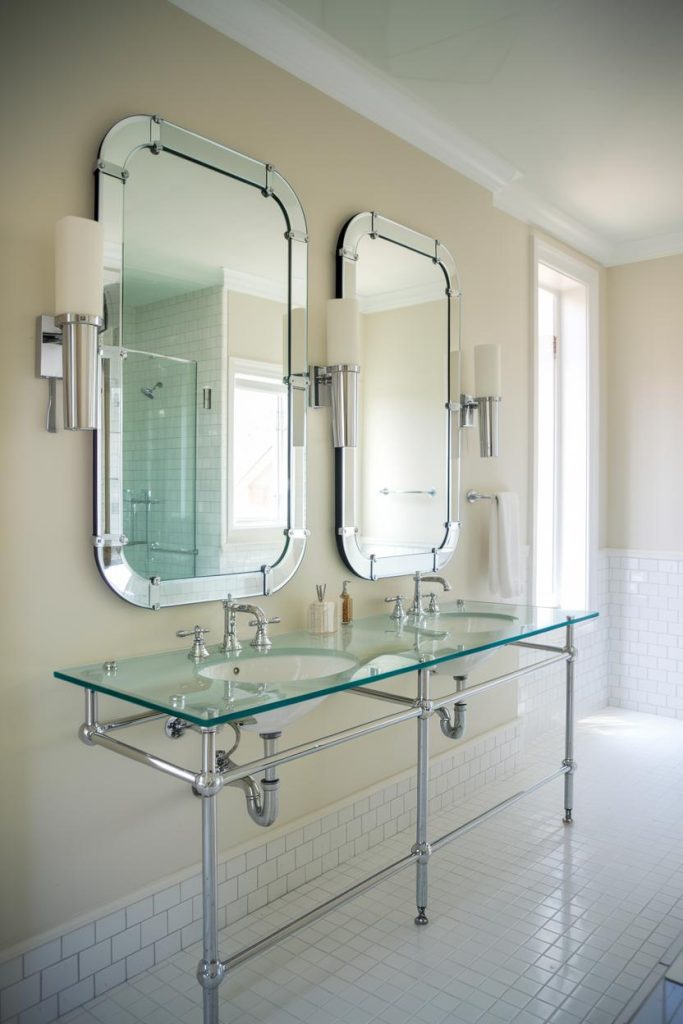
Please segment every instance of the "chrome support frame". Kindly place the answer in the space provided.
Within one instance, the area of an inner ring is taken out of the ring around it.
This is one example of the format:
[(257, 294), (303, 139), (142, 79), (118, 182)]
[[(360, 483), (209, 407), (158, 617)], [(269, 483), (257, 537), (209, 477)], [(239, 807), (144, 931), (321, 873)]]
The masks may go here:
[(573, 643), (574, 635), (574, 626), (570, 623), (566, 628), (566, 645), (565, 649), (567, 657), (566, 670), (566, 702), (565, 725), (565, 757), (562, 763), (566, 772), (564, 782), (564, 813), (563, 822), (570, 825), (573, 821), (573, 777), (577, 767), (574, 758), (574, 740), (575, 718), (574, 695), (574, 667), (577, 653)]
[(430, 669), (420, 669), (418, 673), (418, 697), (417, 702), (420, 712), (417, 722), (417, 797), (416, 820), (416, 840), (411, 850), (412, 854), (417, 857), (416, 872), (416, 903), (418, 912), (415, 921), (416, 925), (423, 926), (428, 924), (426, 913), (428, 898), (428, 865), (432, 850), (428, 840), (429, 763), (429, 721), (434, 712), (434, 708), (430, 698)]
[(566, 646), (552, 645), (532, 642), (518, 641), (509, 646), (545, 652), (566, 653)]
[[(401, 711), (277, 753), (274, 734), (263, 735), (265, 756), (239, 767), (228, 760), (223, 768), (216, 746), (218, 727), (187, 726), (200, 732), (202, 741), (201, 771), (193, 772), (119, 740), (108, 734), (114, 730), (168, 717), (166, 713), (150, 711), (104, 723), (97, 722), (97, 692), (85, 689), (85, 719), (78, 733), (87, 745), (98, 745), (190, 784), (202, 800), (202, 873), (203, 951), (196, 973), (203, 992), (203, 1024), (219, 1024), (218, 988), (226, 973), (412, 863), (416, 865), (416, 925), (427, 925), (428, 880), (429, 862), (432, 854), (560, 776), (564, 776), (565, 823), (573, 821), (574, 727), (574, 625), (570, 622), (566, 628), (566, 642), (564, 648), (519, 642), (516, 646), (553, 652), (553, 656), (462, 690), (462, 678), (455, 676), (461, 684), (456, 692), (434, 700), (430, 695), (432, 669), (418, 668), (417, 700), (384, 691), (355, 688), (347, 691), (406, 706)], [(237, 784), (243, 790), (254, 772), (265, 769), (264, 784), (277, 784), (276, 767), (412, 719), (417, 719), (417, 790), (416, 839), (411, 852), (222, 961), (218, 952), (217, 887), (217, 796), (223, 786)], [(453, 740), (461, 736), (466, 706), (461, 702), (464, 694), (469, 697), (562, 661), (566, 662), (566, 698), (565, 755), (560, 768), (430, 843), (428, 837), (429, 783), (429, 719), (437, 713), (443, 733)], [(452, 725), (449, 713), (444, 709), (454, 704)]]
[(416, 706), (413, 698), (399, 695), (390, 692), (373, 689), (367, 689), (364, 687), (355, 687), (347, 691), (356, 695), (373, 698), (412, 707)]
[[(203, 991), (203, 1024), (218, 1024), (219, 1014), (218, 988), (226, 971), (218, 953), (217, 893), (217, 818), (216, 797), (218, 790), (202, 793), (202, 901), (203, 923), (203, 955), (197, 966), (197, 978)], [(216, 775), (216, 729), (202, 729), (202, 776), (209, 778)]]

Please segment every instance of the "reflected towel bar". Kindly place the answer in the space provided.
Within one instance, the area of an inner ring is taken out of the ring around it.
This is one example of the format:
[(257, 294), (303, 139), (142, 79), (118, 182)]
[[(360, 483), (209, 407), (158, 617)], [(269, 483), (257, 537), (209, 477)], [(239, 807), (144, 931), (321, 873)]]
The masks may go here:
[(380, 489), (379, 493), (383, 495), (427, 495), (431, 497), (435, 497), (437, 492), (435, 488), (420, 490), (416, 489), (412, 490), (393, 490), (385, 487), (385, 488)]
[(484, 494), (472, 489), (466, 492), (466, 501), (471, 504), (483, 500), (498, 501), (497, 495)]

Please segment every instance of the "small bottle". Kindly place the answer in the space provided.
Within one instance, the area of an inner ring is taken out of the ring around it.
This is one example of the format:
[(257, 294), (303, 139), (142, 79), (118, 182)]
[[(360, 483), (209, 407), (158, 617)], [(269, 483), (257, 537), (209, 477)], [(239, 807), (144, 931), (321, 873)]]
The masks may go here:
[(343, 580), (343, 589), (340, 596), (341, 614), (341, 621), (342, 625), (348, 624), (353, 621), (353, 600), (348, 591), (349, 580)]
[(317, 600), (309, 606), (308, 615), (308, 631), (313, 634), (324, 635), (335, 633), (337, 628), (337, 611), (335, 601), (325, 601), (326, 585), (316, 585)]

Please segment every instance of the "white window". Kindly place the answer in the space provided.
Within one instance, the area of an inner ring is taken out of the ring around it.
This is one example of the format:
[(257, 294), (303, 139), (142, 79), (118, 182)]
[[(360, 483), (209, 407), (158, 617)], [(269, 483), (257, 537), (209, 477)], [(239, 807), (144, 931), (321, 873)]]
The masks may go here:
[(282, 369), (279, 365), (234, 358), (230, 362), (230, 438), (229, 451), (231, 484), (230, 527), (234, 529), (264, 529), (285, 525), (287, 517), (287, 439), (288, 417), (287, 390), (282, 381)]
[(533, 591), (535, 604), (576, 609), (584, 609), (595, 603), (594, 572), (597, 549), (597, 355), (597, 273), (591, 268), (536, 239), (534, 248), (535, 336), (534, 383), (535, 398)]

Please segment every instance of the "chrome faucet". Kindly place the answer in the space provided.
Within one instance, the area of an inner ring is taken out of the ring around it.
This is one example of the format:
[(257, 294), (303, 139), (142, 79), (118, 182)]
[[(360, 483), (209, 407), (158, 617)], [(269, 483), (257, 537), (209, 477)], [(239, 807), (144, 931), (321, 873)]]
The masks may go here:
[[(423, 597), (422, 592), (422, 584), (427, 582), (432, 583), (437, 583), (442, 586), (443, 590), (446, 592), (451, 590), (451, 586), (445, 577), (434, 574), (427, 574), (417, 571), (413, 577), (414, 583), (414, 594), (413, 603), (409, 611), (410, 615), (418, 619), (426, 614), (422, 604)], [(430, 611), (438, 607), (435, 601), (430, 606)]]
[(242, 646), (236, 634), (236, 613), (243, 613), (249, 614), (255, 617), (249, 624), (256, 627), (256, 635), (249, 644), (257, 650), (267, 650), (272, 646), (272, 642), (269, 638), (267, 628), (269, 624), (280, 623), (280, 617), (267, 618), (263, 610), (258, 606), (246, 603), (237, 603), (232, 601), (231, 594), (227, 599), (223, 601), (223, 605), (225, 616), (225, 626), (223, 642), (220, 648), (222, 653), (234, 653), (240, 651)]

